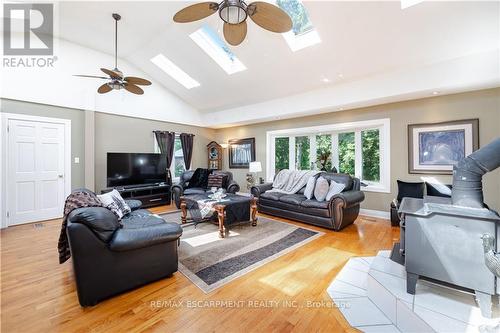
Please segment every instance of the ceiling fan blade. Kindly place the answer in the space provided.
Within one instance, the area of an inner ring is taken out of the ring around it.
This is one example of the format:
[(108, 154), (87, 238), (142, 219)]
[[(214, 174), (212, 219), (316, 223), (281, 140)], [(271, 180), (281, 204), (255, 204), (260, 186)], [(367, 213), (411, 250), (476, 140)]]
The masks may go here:
[(129, 83), (136, 85), (151, 85), (151, 82), (145, 79), (137, 77), (125, 77), (123, 80)]
[(93, 78), (106, 79), (110, 79), (107, 77), (98, 76), (86, 75), (74, 75), (72, 76), (81, 77)]
[(119, 73), (108, 69), (102, 68), (101, 67), (101, 71), (102, 71), (111, 77), (111, 78), (122, 79), (122, 75)]
[(272, 32), (280, 33), (289, 32), (292, 28), (292, 21), (288, 14), (284, 11), (278, 7), (271, 4), (264, 2), (259, 1), (248, 4), (248, 12), (251, 18), (256, 24), (265, 29)]
[(236, 46), (240, 44), (245, 39), (247, 32), (247, 25), (246, 21), (244, 21), (239, 24), (232, 24), (224, 23), (223, 29), (223, 33), (226, 41), (231, 45)]
[(173, 20), (178, 23), (184, 23), (196, 21), (207, 17), (211, 15), (217, 11), (219, 7), (218, 3), (214, 2), (204, 2), (202, 3), (195, 4), (184, 8), (179, 11), (174, 15)]
[(97, 89), (98, 93), (103, 94), (111, 91), (113, 89), (106, 83), (102, 85)]
[(141, 88), (133, 84), (126, 82), (124, 84), (124, 88), (128, 91), (135, 94), (142, 95), (144, 92)]

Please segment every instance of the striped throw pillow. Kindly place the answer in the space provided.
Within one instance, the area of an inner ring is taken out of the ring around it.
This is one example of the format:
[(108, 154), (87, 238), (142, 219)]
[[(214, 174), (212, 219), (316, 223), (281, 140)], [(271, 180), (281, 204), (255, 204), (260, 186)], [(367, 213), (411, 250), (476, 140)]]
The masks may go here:
[(223, 187), (223, 181), (225, 176), (221, 174), (210, 174), (208, 177), (208, 188), (216, 187), (219, 188)]

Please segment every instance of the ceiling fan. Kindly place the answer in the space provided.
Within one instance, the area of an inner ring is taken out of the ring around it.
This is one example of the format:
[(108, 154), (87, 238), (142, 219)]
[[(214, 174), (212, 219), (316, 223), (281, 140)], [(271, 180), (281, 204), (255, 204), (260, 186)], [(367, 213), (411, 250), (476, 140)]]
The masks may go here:
[(117, 68), (117, 24), (121, 17), (119, 14), (114, 13), (112, 16), (115, 21), (115, 68), (111, 70), (105, 68), (101, 68), (101, 71), (108, 75), (108, 77), (101, 76), (83, 75), (75, 75), (73, 76), (83, 77), (96, 78), (108, 80), (108, 82), (100, 86), (97, 91), (101, 94), (107, 93), (114, 89), (116, 90), (125, 89), (130, 92), (136, 94), (141, 95), (145, 92), (137, 85), (151, 85), (151, 82), (145, 79), (137, 77), (124, 77), (122, 72)]
[(266, 2), (259, 1), (253, 2), (247, 5), (244, 0), (224, 0), (220, 3), (212, 2), (205, 2), (191, 5), (181, 10), (174, 15), (173, 20), (179, 23), (184, 23), (196, 21), (207, 17), (218, 11), (220, 17), (224, 22), (223, 31), (224, 37), (228, 43), (234, 46), (238, 45), (245, 39), (247, 32), (247, 25), (246, 21), (249, 16), (254, 23), (271, 32), (282, 33), (289, 31), (292, 27), (292, 21), (288, 14), (278, 7)]

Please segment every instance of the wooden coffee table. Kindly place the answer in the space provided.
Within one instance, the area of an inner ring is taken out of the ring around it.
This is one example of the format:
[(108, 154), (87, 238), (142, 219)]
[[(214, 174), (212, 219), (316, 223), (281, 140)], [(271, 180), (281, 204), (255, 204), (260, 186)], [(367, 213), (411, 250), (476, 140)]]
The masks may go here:
[[(232, 205), (241, 204), (246, 201), (250, 206), (250, 221), (252, 226), (255, 227), (257, 224), (257, 203), (258, 199), (253, 196), (249, 197), (233, 194), (227, 196), (228, 200), (219, 202), (214, 204), (213, 208), (217, 212), (219, 233), (219, 238), (225, 238), (226, 232), (228, 231), (225, 224), (226, 216), (226, 209)], [(200, 194), (192, 198), (189, 196), (182, 196), (180, 199), (181, 216), (181, 220), (182, 224), (187, 223), (187, 215), (188, 211), (187, 204), (187, 200), (200, 200)], [(235, 222), (245, 222), (243, 221), (232, 221)], [(208, 195), (205, 196), (208, 198)]]

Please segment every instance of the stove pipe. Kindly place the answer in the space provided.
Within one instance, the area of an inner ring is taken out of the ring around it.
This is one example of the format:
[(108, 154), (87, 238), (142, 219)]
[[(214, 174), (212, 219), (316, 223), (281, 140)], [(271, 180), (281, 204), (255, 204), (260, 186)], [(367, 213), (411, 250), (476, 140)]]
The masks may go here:
[(473, 208), (484, 208), (482, 185), (482, 176), (486, 173), (492, 171), (500, 166), (500, 137), (494, 140), (489, 144), (474, 152), (456, 164), (453, 169), (452, 202), (453, 205)]

